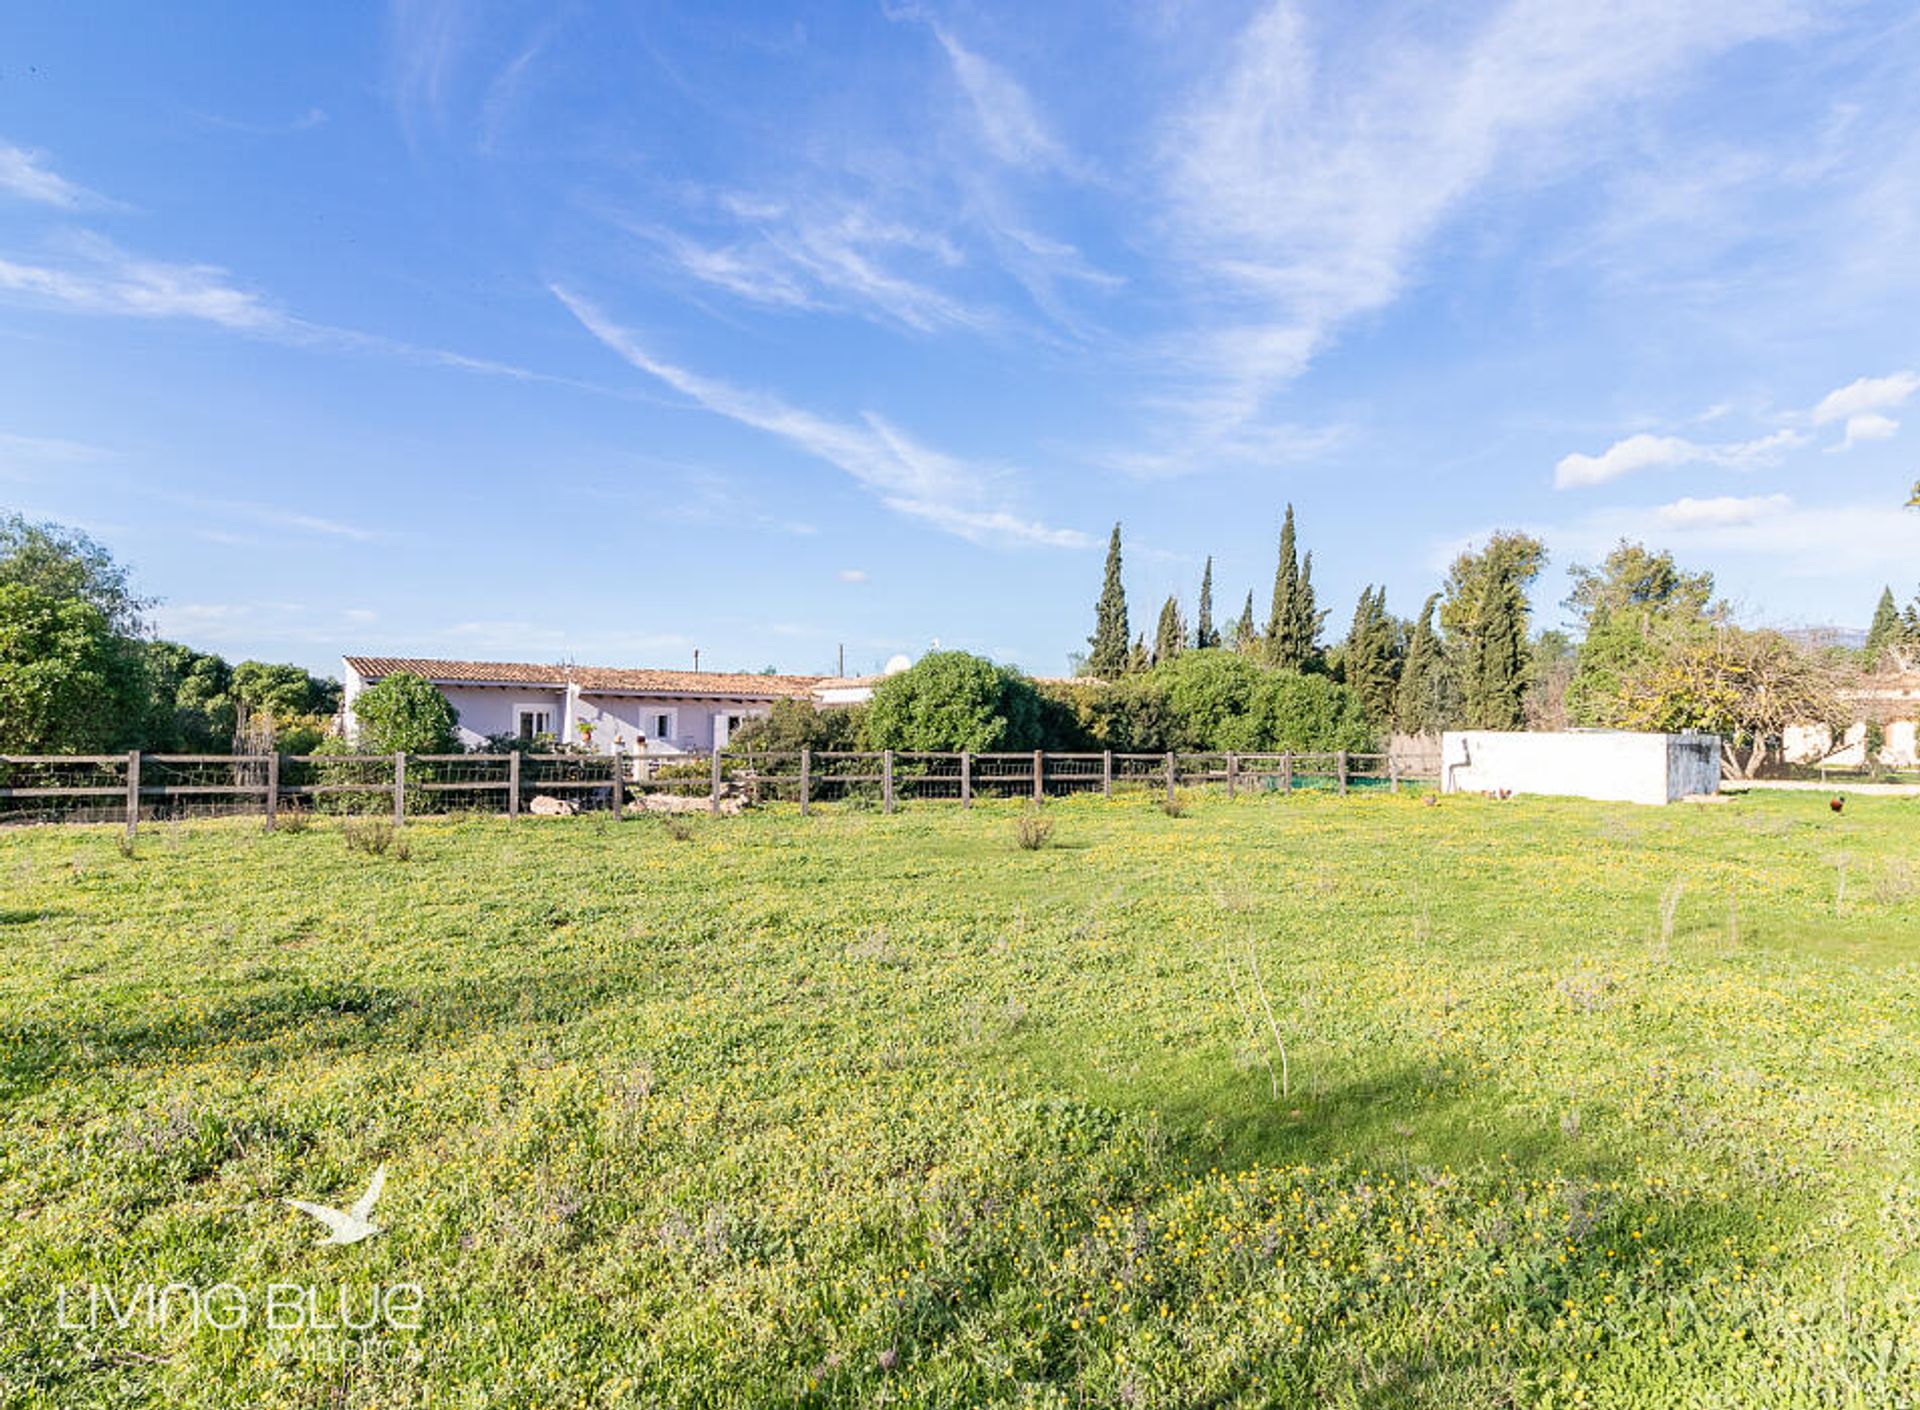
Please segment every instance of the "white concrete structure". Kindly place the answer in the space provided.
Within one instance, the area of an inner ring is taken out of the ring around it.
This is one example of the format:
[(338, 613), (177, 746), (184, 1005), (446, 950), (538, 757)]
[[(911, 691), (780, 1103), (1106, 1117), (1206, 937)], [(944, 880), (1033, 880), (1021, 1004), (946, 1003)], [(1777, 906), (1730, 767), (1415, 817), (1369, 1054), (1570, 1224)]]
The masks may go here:
[(1556, 795), (1660, 805), (1694, 794), (1712, 794), (1719, 790), (1721, 747), (1717, 736), (1595, 731), (1543, 732), (1448, 731), (1442, 737), (1441, 772), (1443, 791)]

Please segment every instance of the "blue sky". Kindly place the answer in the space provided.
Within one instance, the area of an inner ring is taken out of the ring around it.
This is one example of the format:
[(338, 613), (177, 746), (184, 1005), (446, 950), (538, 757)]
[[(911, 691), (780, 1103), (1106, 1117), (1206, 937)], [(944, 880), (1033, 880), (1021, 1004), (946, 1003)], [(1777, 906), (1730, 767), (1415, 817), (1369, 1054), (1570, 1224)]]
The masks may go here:
[(1456, 5), (489, 5), (410, 1), (280, 7), (9, 6), (0, 25), (0, 504), (86, 527), (135, 566), (165, 634), (214, 649), (335, 669), (342, 651), (596, 662), (828, 670), (841, 642), (852, 670), (940, 641), (1056, 673), (1088, 633), (1108, 526), (1125, 521), (1133, 617), (1145, 628), (1169, 591), (1191, 603), (1211, 552), (1221, 616), (1267, 596), (1280, 509), (1293, 501), (1336, 635), (1366, 583), (1411, 614), (1459, 547), (1501, 526), (1540, 532), (1553, 555), (1536, 600), (1555, 625), (1567, 568), (1632, 535), (1709, 569), (1751, 622), (1864, 624), (1882, 584), (1920, 586), (1920, 516), (1899, 509), (1920, 465), (1920, 16), (1911, 5), (1740, 0)]

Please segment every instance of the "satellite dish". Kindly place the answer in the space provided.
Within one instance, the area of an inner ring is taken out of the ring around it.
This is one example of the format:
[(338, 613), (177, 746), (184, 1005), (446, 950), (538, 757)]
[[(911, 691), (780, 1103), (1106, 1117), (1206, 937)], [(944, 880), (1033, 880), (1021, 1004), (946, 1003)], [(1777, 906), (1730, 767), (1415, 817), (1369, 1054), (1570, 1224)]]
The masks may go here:
[(912, 663), (909, 657), (903, 654), (896, 654), (888, 659), (883, 669), (883, 674), (889, 676), (903, 672), (909, 669)]

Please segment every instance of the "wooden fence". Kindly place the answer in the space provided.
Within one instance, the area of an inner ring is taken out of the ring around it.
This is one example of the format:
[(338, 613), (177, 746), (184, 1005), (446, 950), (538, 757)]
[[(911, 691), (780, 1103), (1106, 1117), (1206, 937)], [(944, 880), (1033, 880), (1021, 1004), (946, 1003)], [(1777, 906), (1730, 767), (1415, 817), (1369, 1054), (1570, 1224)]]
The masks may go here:
[(354, 755), (192, 755), (0, 756), (0, 822), (123, 822), (131, 834), (142, 820), (239, 813), (262, 815), (271, 827), (284, 811), (390, 816), (397, 825), (411, 816), (480, 811), (517, 818), (525, 811), (608, 811), (619, 818), (654, 794), (674, 794), (677, 808), (705, 806), (717, 813), (732, 802), (794, 802), (804, 815), (816, 804), (871, 806), (890, 813), (903, 801), (952, 801), (969, 808), (976, 798), (1043, 799), (1089, 793), (1165, 792), (1198, 787), (1240, 793), (1401, 788), (1402, 783), (1432, 781), (1391, 754), (1324, 753), (816, 752), (719, 752), (697, 755), (558, 754)]

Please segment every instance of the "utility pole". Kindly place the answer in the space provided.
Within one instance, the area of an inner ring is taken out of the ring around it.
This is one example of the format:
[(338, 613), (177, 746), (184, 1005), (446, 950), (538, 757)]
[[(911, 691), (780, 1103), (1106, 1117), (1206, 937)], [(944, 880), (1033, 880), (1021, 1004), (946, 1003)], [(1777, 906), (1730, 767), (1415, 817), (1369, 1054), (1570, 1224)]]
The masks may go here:
[(700, 669), (700, 651), (698, 647), (693, 650), (693, 672), (698, 673)]
[(838, 646), (837, 668), (836, 673), (838, 678), (845, 679), (845, 671), (844, 646), (843, 643)]

